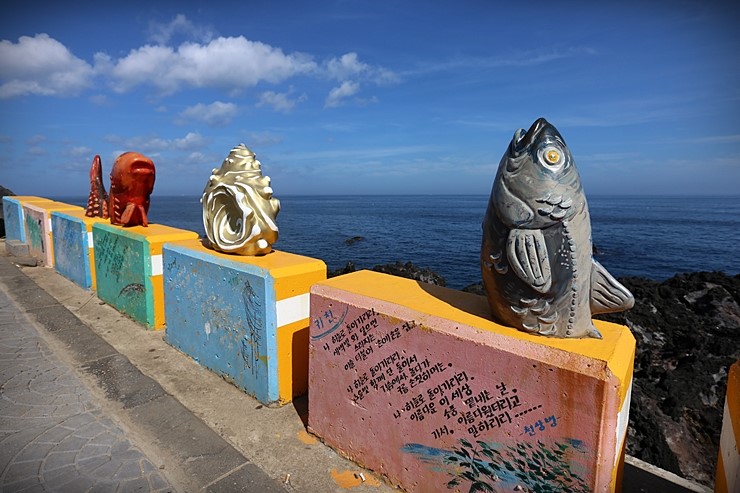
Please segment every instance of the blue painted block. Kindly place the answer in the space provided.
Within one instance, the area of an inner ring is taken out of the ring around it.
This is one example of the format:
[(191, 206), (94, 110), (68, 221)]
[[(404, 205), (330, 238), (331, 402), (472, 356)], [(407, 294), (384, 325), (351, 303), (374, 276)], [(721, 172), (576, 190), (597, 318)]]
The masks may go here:
[(108, 223), (106, 219), (86, 217), (84, 209), (79, 211), (53, 212), (51, 216), (55, 257), (55, 268), (60, 274), (86, 289), (96, 289), (92, 226), (97, 222)]
[(265, 404), (288, 402), (305, 391), (307, 387), (309, 291), (311, 285), (326, 277), (326, 265), (319, 260), (277, 251), (262, 257), (227, 255), (203, 247), (198, 239), (164, 244), (163, 262), (166, 327), (166, 341)]
[(6, 234), (6, 239), (19, 241), (26, 244), (25, 226), (23, 210), (23, 203), (34, 201), (43, 201), (48, 199), (32, 196), (3, 196), (3, 211)]

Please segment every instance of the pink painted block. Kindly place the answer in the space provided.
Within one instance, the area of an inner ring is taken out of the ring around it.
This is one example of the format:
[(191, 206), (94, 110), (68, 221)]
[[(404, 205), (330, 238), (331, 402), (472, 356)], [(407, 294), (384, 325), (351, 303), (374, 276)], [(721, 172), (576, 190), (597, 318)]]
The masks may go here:
[(309, 355), (309, 430), (335, 449), (410, 492), (486, 491), (537, 491), (537, 487), (562, 485), (569, 492), (613, 491), (616, 487), (626, 431), (635, 341), (625, 326), (596, 322), (605, 339), (567, 340), (531, 336), (494, 323), (488, 317), (486, 298), (368, 271), (363, 271), (318, 283), (311, 288), (311, 325)]

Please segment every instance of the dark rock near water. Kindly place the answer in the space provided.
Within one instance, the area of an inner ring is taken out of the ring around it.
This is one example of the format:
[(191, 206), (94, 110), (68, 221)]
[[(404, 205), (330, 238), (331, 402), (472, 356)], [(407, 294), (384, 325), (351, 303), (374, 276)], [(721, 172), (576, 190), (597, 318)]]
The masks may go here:
[(637, 277), (619, 279), (636, 297), (635, 307), (628, 312), (602, 315), (596, 317), (629, 326), (637, 341), (634, 382), (627, 445), (628, 453), (657, 466), (706, 485), (712, 485), (719, 443), (728, 367), (740, 358), (740, 275), (732, 277), (721, 273), (698, 272), (678, 275), (662, 283)]
[[(375, 271), (437, 285), (442, 286), (446, 285), (445, 279), (440, 275), (435, 273), (428, 268), (421, 268), (416, 266), (410, 262), (404, 264), (397, 262), (392, 264), (377, 265), (371, 269)], [(350, 273), (355, 271), (356, 267), (354, 263), (350, 261), (342, 268), (327, 273), (329, 278)]]
[[(4, 221), (4, 214), (3, 209), (4, 208), (0, 207), (0, 238), (4, 238), (6, 235)], [(0, 199), (5, 196), (14, 196), (15, 194), (10, 190), (0, 185)]]
[(361, 236), (355, 236), (353, 237), (348, 239), (344, 241), (345, 245), (351, 246), (352, 245), (356, 243), (364, 240), (365, 238)]

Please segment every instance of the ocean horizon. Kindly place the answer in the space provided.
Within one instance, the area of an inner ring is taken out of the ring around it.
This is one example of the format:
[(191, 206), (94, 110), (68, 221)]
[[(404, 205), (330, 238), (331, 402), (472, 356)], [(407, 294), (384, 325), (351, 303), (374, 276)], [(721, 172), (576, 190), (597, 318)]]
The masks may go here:
[[(449, 287), (458, 289), (480, 281), (479, 255), (482, 222), (490, 195), (280, 195), (281, 211), (276, 218), (280, 233), (275, 249), (322, 259), (330, 270), (339, 269), (351, 261), (360, 269), (382, 264), (411, 262), (418, 267), (428, 268), (444, 277)], [(594, 195), (587, 198), (591, 215), (593, 244), (597, 247), (595, 256), (615, 277), (636, 276), (662, 281), (679, 273), (701, 271), (721, 271), (732, 276), (740, 272), (740, 196), (694, 196)], [(150, 222), (186, 229), (204, 235), (200, 195), (161, 196), (153, 194), (148, 215)], [(63, 202), (85, 206), (86, 197), (53, 197)]]

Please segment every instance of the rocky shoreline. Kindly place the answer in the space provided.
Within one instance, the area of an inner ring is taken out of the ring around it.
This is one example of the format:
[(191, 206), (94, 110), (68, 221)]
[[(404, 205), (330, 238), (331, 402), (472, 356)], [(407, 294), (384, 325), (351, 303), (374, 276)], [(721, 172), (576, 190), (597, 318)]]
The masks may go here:
[[(630, 455), (709, 487), (713, 486), (721, 428), (728, 367), (740, 358), (740, 275), (730, 276), (720, 272), (697, 272), (677, 275), (663, 282), (634, 277), (619, 279), (635, 296), (635, 307), (629, 312), (601, 315), (597, 318), (628, 326), (637, 340), (633, 388), (626, 450)], [(427, 268), (421, 269), (409, 262), (405, 264), (397, 263), (375, 266), (373, 270), (444, 286), (445, 279)], [(355, 271), (355, 265), (349, 261), (344, 268), (329, 272), (330, 277)], [(484, 295), (482, 283), (476, 283), (462, 290)]]

